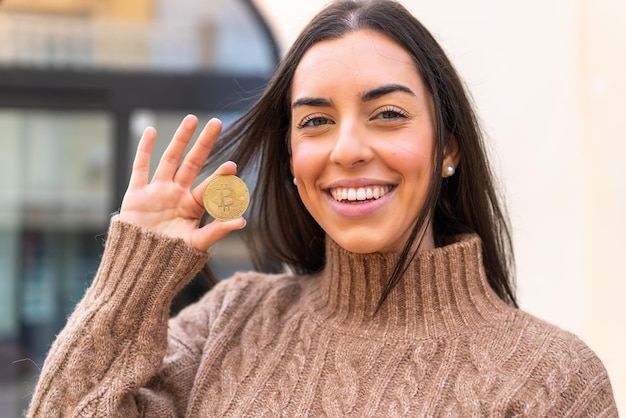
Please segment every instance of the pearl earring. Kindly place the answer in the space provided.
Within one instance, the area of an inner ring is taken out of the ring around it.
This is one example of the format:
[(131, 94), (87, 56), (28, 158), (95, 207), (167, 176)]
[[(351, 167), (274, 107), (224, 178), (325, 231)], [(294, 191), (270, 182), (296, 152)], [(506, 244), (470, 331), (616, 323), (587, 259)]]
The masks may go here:
[(297, 186), (297, 180), (294, 176), (293, 178), (293, 182), (294, 186)]
[(455, 173), (455, 167), (452, 165), (447, 165), (445, 168), (445, 177), (450, 177), (454, 175)]

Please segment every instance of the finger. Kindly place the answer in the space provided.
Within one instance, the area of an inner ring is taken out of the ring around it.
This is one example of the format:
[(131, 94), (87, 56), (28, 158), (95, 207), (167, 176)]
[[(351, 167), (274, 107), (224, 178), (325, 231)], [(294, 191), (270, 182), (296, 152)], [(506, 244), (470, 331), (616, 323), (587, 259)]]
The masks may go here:
[(192, 184), (203, 167), (214, 145), (218, 138), (222, 128), (221, 120), (213, 118), (205, 126), (194, 145), (185, 157), (183, 163), (178, 169), (174, 177), (174, 181), (184, 188), (189, 188)]
[(151, 157), (153, 148), (156, 141), (156, 130), (151, 127), (147, 127), (144, 131), (140, 139), (133, 163), (132, 170), (129, 182), (129, 189), (139, 187), (148, 184)]
[(208, 250), (213, 245), (225, 237), (230, 233), (236, 230), (243, 229), (246, 225), (246, 220), (242, 217), (241, 217), (231, 221), (223, 221), (215, 220), (199, 229), (195, 230), (192, 234), (191, 241), (191, 245), (195, 248), (204, 251)]
[(171, 181), (177, 170), (184, 152), (198, 124), (198, 119), (193, 115), (187, 115), (183, 120), (179, 126), (167, 148), (163, 154), (153, 177), (153, 181)]
[(237, 172), (237, 165), (232, 161), (228, 161), (223, 163), (208, 177), (204, 180), (192, 190), (192, 194), (194, 199), (198, 205), (203, 207), (203, 197), (204, 191), (208, 183), (218, 175), (235, 175)]

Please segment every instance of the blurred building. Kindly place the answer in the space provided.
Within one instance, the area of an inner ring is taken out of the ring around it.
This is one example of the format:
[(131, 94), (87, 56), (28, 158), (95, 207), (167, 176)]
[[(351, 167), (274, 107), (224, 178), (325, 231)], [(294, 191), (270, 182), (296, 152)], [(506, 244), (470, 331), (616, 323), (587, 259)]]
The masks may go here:
[[(17, 416), (26, 405), (48, 347), (92, 279), (98, 265), (110, 214), (118, 209), (129, 176), (132, 157), (142, 130), (150, 124), (160, 133), (155, 154), (160, 154), (185, 113), (196, 113), (203, 123), (213, 116), (221, 118), (226, 125), (242, 113), (261, 90), (279, 59), (278, 45), (251, 0), (4, 0), (0, 7), (0, 418)], [(223, 276), (247, 263), (238, 241), (225, 242), (237, 250), (224, 252), (216, 271)]]

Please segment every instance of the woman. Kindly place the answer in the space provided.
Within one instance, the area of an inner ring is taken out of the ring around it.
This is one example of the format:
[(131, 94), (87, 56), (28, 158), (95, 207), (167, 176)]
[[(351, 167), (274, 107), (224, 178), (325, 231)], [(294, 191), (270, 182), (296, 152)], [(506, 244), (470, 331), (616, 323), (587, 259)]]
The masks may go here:
[[(497, 200), (476, 120), (457, 74), (434, 39), (404, 8), (391, 1), (356, 2), (335, 2), (313, 19), (285, 57), (261, 99), (218, 143), (211, 159), (238, 161), (240, 172), (259, 167), (251, 220), (257, 222), (256, 254), (268, 253), (288, 266), (288, 273), (273, 275), (250, 271), (219, 283), (199, 301), (168, 322), (168, 308), (174, 296), (206, 262), (208, 247), (247, 223), (243, 218), (200, 226), (204, 183), (190, 189), (219, 135), (220, 121), (211, 120), (181, 164), (181, 156), (198, 122), (193, 116), (184, 119), (150, 181), (147, 174), (156, 133), (149, 127), (140, 141), (129, 186), (119, 214), (113, 218), (102, 262), (94, 282), (50, 350), (29, 412), (31, 416), (443, 416), (617, 416), (611, 385), (601, 362), (580, 339), (517, 309), (511, 283), (512, 253), (506, 220)], [(237, 165), (226, 161), (214, 174), (236, 174)]]

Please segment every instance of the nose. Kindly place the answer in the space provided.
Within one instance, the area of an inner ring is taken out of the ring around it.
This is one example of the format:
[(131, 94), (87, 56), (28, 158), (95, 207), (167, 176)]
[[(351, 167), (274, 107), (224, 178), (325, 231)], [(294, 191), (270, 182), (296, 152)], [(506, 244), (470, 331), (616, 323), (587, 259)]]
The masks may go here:
[(330, 159), (332, 163), (346, 167), (352, 167), (358, 165), (363, 164), (372, 159), (373, 155), (373, 151), (368, 142), (366, 137), (366, 133), (359, 129), (356, 125), (349, 123), (344, 123), (339, 129), (330, 155)]

